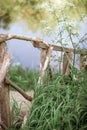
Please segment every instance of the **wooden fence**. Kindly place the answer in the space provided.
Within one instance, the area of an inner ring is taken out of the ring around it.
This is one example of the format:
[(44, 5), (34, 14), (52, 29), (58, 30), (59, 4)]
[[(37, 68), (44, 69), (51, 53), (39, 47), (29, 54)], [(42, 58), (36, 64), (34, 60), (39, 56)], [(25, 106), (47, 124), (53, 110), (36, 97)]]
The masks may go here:
[[(34, 47), (42, 49), (41, 50), (40, 67), (40, 75), (39, 77), (38, 84), (44, 83), (43, 82), (45, 75), (45, 73), (50, 62), (50, 58), (53, 50), (56, 51), (62, 51), (64, 52), (63, 61), (63, 75), (68, 75), (70, 71), (69, 66), (71, 63), (72, 56), (74, 52), (74, 50), (70, 48), (61, 47), (56, 45), (52, 45), (47, 43), (41, 39), (35, 38), (31, 38), (22, 36), (6, 34), (0, 34), (0, 130), (6, 130), (4, 129), (9, 128), (11, 123), (10, 118), (10, 107), (9, 90), (9, 85), (10, 85), (15, 88), (18, 92), (24, 96), (27, 100), (32, 101), (32, 97), (28, 96), (21, 88), (14, 83), (8, 78), (8, 71), (11, 61), (11, 57), (7, 49), (6, 41), (8, 40), (15, 39), (30, 41), (29, 44), (31, 42)], [(87, 51), (85, 50), (75, 50), (76, 55), (77, 54), (80, 54), (80, 68), (84, 67), (84, 62), (83, 64), (84, 58), (87, 54)], [(85, 58), (86, 61), (87, 58)]]

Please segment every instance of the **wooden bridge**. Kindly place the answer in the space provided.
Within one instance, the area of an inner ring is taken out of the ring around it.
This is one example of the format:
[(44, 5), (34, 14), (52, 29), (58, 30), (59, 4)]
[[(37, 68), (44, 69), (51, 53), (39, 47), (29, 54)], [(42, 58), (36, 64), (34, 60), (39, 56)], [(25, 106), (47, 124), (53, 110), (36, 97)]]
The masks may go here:
[(84, 67), (84, 65), (83, 61), (87, 59), (86, 57), (87, 53), (87, 50), (75, 50), (74, 52), (74, 49), (62, 47), (55, 45), (53, 45), (49, 44), (41, 39), (35, 38), (26, 37), (22, 36), (7, 34), (0, 34), (0, 130), (5, 130), (5, 129), (10, 127), (10, 107), (9, 90), (9, 85), (15, 88), (18, 92), (24, 96), (27, 100), (32, 101), (32, 97), (28, 96), (21, 88), (14, 83), (8, 78), (8, 71), (11, 61), (11, 57), (7, 49), (6, 41), (13, 39), (23, 40), (28, 41), (30, 41), (29, 44), (31, 42), (34, 47), (42, 49), (41, 50), (40, 67), (40, 75), (38, 80), (38, 84), (44, 83), (43, 82), (45, 75), (45, 73), (50, 62), (50, 58), (53, 50), (56, 51), (60, 51), (64, 52), (63, 61), (63, 67), (62, 74), (65, 75), (69, 75), (70, 71), (70, 69), (69, 67), (72, 63), (72, 56), (74, 53), (75, 51), (75, 54), (80, 54), (80, 68)]

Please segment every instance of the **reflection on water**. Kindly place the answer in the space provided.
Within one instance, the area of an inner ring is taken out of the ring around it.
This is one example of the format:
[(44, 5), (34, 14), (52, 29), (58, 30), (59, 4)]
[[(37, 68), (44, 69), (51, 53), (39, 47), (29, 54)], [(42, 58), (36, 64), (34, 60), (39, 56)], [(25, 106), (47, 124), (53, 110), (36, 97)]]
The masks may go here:
[[(18, 62), (20, 62), (20, 63), (23, 67), (27, 67), (32, 68), (32, 67), (36, 69), (39, 69), (40, 57), (40, 50), (36, 48), (34, 48), (30, 42), (23, 41), (19, 40), (11, 40), (6, 43), (8, 43), (8, 47), (10, 54), (11, 52), (12, 58), (12, 63), (14, 64)], [(36, 32), (35, 33), (30, 30), (27, 29), (27, 24), (25, 23), (20, 23), (16, 22), (18, 23), (11, 24), (9, 30), (1, 29), (0, 28), (0, 33), (4, 33), (17, 34), (26, 36), (31, 37), (36, 37), (41, 38), (48, 42), (48, 43), (52, 43), (52, 40), (53, 36), (47, 37), (47, 36), (42, 34), (40, 30), (39, 30)], [(87, 22), (83, 22), (85, 23), (79, 23), (80, 28), (79, 31), (81, 36), (86, 33), (87, 28), (86, 26)], [(85, 43), (83, 47), (87, 48), (87, 43)], [(72, 47), (71, 44), (68, 44), (68, 47)], [(66, 38), (66, 35), (65, 36)]]

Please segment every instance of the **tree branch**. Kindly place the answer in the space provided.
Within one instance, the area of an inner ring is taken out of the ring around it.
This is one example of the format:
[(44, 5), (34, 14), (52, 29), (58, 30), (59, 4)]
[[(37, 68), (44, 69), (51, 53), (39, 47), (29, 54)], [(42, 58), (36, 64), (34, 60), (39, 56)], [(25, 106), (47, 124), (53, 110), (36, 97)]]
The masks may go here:
[(18, 85), (17, 85), (13, 82), (7, 77), (5, 79), (6, 84), (10, 85), (20, 93), (23, 97), (29, 101), (32, 101), (32, 97), (28, 95), (20, 88), (19, 87)]

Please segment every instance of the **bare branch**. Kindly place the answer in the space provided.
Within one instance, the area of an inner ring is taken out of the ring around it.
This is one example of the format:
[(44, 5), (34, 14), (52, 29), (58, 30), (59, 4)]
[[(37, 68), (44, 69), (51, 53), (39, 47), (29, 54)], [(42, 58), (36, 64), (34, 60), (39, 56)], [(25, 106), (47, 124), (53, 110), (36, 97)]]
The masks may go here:
[(32, 101), (32, 97), (28, 95), (17, 85), (13, 82), (12, 82), (7, 76), (5, 80), (6, 84), (10, 85), (20, 93), (23, 97), (29, 101)]

